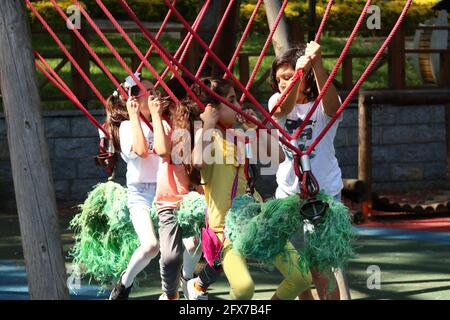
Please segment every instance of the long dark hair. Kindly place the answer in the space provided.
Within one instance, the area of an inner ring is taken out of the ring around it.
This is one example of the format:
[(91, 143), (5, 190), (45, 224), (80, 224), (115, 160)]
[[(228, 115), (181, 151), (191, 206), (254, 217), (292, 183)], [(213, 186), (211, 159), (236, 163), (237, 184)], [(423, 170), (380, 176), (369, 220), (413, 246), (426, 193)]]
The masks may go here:
[[(194, 147), (194, 121), (200, 120), (200, 115), (203, 111), (197, 103), (190, 97), (186, 96), (175, 108), (172, 117), (173, 129), (183, 129), (189, 131), (191, 139), (191, 152)], [(227, 95), (232, 87), (231, 82), (222, 79), (218, 79), (210, 77), (202, 78), (200, 80), (201, 82), (214, 92), (223, 97)], [(192, 91), (205, 106), (210, 103), (217, 107), (220, 103), (220, 101), (201, 88), (196, 82), (190, 86)], [(199, 170), (194, 167), (191, 162), (182, 164), (184, 167), (192, 185), (196, 186), (200, 184), (201, 179)], [(179, 140), (174, 143), (180, 142)]]
[[(272, 64), (270, 76), (271, 87), (275, 92), (279, 92), (278, 85), (276, 78), (276, 73), (278, 69), (282, 66), (286, 65), (290, 66), (294, 71), (295, 69), (296, 63), (299, 58), (305, 54), (306, 45), (302, 44), (297, 47), (289, 49), (281, 55), (275, 58)], [(305, 86), (303, 93), (308, 100), (311, 101), (318, 97), (318, 90), (313, 71), (311, 68), (304, 76), (304, 80)]]
[(122, 95), (117, 91), (115, 93), (107, 98), (106, 111), (106, 128), (111, 138), (114, 148), (115, 152), (121, 153), (119, 133), (120, 124), (124, 121), (129, 119), (128, 112), (126, 106), (126, 101)]

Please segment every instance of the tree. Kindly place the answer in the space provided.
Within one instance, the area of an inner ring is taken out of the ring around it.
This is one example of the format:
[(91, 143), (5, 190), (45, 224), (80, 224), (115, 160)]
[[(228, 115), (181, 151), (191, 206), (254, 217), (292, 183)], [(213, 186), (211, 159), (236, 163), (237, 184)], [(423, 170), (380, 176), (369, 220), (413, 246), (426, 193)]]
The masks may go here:
[(42, 112), (32, 51), (30, 32), (26, 17), (23, 1), (11, 0), (1, 0), (0, 5), (0, 81), (7, 127), (7, 133), (19, 220), (30, 295), (32, 299), (69, 299), (66, 283), (66, 275), (59, 232), (56, 203), (47, 144), (44, 132)]
[[(284, 15), (280, 22), (274, 34), (272, 41), (276, 56), (278, 56), (285, 51), (290, 48), (289, 39), (289, 34), (285, 16)], [(270, 30), (272, 30), (274, 23), (279, 12), (281, 7), (279, 0), (264, 0), (266, 14)]]

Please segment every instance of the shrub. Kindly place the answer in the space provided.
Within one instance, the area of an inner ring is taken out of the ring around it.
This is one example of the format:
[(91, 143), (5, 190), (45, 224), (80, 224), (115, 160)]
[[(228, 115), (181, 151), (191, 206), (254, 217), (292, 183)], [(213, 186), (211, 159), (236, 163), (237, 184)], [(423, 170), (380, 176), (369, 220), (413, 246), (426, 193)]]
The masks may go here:
[[(127, 2), (141, 20), (159, 22), (163, 20), (168, 10), (163, 0), (128, 0)], [(52, 27), (59, 28), (64, 27), (65, 23), (56, 10), (50, 1), (35, 1), (33, 3), (39, 12)], [(176, 7), (183, 15), (187, 20), (192, 20), (196, 17), (200, 0), (184, 0), (178, 2)], [(104, 0), (103, 2), (108, 9), (116, 19), (129, 19), (128, 15), (122, 9), (117, 0)], [(86, 11), (94, 18), (98, 18), (105, 19), (106, 17), (100, 7), (93, 0), (81, 2)], [(30, 22), (33, 28), (42, 28), (41, 24), (34, 14), (30, 10)], [(58, 4), (64, 11), (74, 3), (70, 0), (58, 0)], [(171, 19), (175, 22), (176, 18), (172, 15)]]
[[(342, 30), (352, 30), (366, 2), (365, 0), (355, 0), (351, 1), (345, 0), (336, 0), (331, 10), (325, 29)], [(431, 8), (438, 0), (415, 0), (411, 6), (404, 21), (405, 29), (412, 33), (415, 27), (420, 23), (430, 18), (435, 16), (435, 13)], [(381, 12), (381, 25), (384, 35), (389, 31), (397, 19), (405, 3), (405, 0), (394, 0), (388, 1), (376, 0), (371, 3), (380, 6)], [(305, 26), (305, 30), (308, 23), (308, 5), (307, 1), (299, 0), (291, 0), (286, 7), (285, 14), (288, 22), (298, 18), (301, 25)], [(256, 0), (247, 0), (242, 3), (241, 8), (241, 23), (245, 26), (255, 7)], [(267, 28), (267, 22), (263, 5), (255, 21), (256, 28)], [(325, 11), (328, 1), (326, 0), (318, 0), (316, 9), (317, 15), (317, 24), (319, 24)], [(364, 31), (365, 27), (360, 30)]]
[[(50, 1), (32, 1), (34, 6), (47, 23), (53, 28), (62, 28), (66, 26), (65, 22), (59, 14)], [(33, 29), (44, 29), (41, 23), (33, 12), (29, 9), (29, 14), (30, 24)], [(67, 13), (67, 8), (73, 5), (72, 0), (63, 0), (57, 2), (60, 7)], [(82, 5), (86, 8), (83, 2)]]

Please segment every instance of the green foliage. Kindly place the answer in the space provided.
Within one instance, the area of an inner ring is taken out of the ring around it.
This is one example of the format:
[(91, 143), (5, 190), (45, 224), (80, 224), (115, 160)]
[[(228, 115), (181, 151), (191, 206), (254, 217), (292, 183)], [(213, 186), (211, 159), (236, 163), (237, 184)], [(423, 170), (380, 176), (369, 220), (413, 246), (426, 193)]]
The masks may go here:
[[(53, 4), (49, 1), (32, 1), (34, 6), (47, 23), (53, 28), (63, 28), (67, 25), (55, 8)], [(29, 14), (30, 24), (32, 29), (42, 29), (44, 28), (39, 20), (33, 12), (29, 9)], [(67, 8), (73, 5), (73, 2), (70, 0), (62, 0), (57, 2), (60, 8), (67, 14)], [(81, 5), (86, 9), (86, 5), (80, 1)]]
[[(245, 257), (257, 260), (270, 266), (277, 255), (288, 256), (287, 241), (295, 234), (302, 231), (304, 221), (300, 214), (300, 208), (306, 202), (295, 195), (282, 199), (273, 199), (261, 204), (249, 195), (243, 195), (235, 199), (225, 218), (225, 234), (232, 241), (234, 249)], [(329, 206), (323, 223), (315, 227), (315, 231), (309, 235), (302, 248), (298, 249), (300, 258), (297, 266), (302, 273), (307, 273), (312, 266), (320, 272), (336, 267), (343, 268), (354, 255), (355, 241), (355, 236), (348, 213), (348, 209), (343, 204), (320, 192), (317, 198), (327, 202)]]
[[(140, 19), (144, 21), (159, 22), (163, 19), (168, 11), (168, 9), (163, 0), (128, 0), (127, 2)], [(65, 23), (56, 10), (51, 2), (47, 1), (33, 1), (34, 5), (39, 12), (52, 27), (64, 27)], [(183, 15), (185, 19), (192, 20), (196, 18), (200, 0), (183, 0), (176, 3), (176, 7)], [(117, 0), (104, 0), (103, 2), (108, 9), (116, 19), (130, 19), (119, 4)], [(94, 0), (81, 2), (88, 13), (94, 18), (106, 19), (106, 17), (101, 9)], [(33, 28), (42, 28), (41, 24), (34, 14), (30, 12), (30, 21)], [(58, 0), (57, 3), (65, 12), (67, 8), (74, 3), (70, 0)], [(172, 15), (171, 19), (175, 22), (176, 18)]]
[[(127, 203), (127, 189), (117, 183), (110, 181), (97, 184), (89, 194), (84, 203), (79, 206), (80, 212), (70, 221), (70, 226), (74, 233), (75, 244), (68, 254), (73, 258), (73, 273), (78, 277), (88, 276), (96, 280), (102, 285), (107, 285), (118, 278), (121, 272), (125, 270), (134, 251), (140, 244), (130, 219), (130, 215)], [(205, 220), (205, 203), (204, 196), (194, 192), (190, 192), (185, 197), (176, 213), (178, 225), (182, 228), (183, 237), (199, 236)], [(150, 214), (155, 230), (158, 233), (158, 218), (155, 205), (153, 205)]]
[[(355, 0), (351, 1), (345, 0), (336, 0), (331, 10), (326, 29), (331, 30), (352, 30), (366, 2), (365, 0)], [(404, 21), (407, 30), (412, 32), (418, 24), (436, 15), (431, 8), (438, 1), (434, 0), (415, 0), (411, 6)], [(371, 3), (380, 7), (382, 28), (386, 34), (396, 21), (405, 3), (405, 0), (392, 0), (388, 1), (376, 0)], [(285, 12), (288, 22), (295, 20), (306, 29), (308, 24), (308, 2), (301, 0), (290, 0), (287, 6)], [(248, 0), (242, 2), (241, 9), (241, 20), (243, 24), (246, 24), (255, 7), (256, 0)], [(318, 0), (316, 9), (317, 15), (317, 24), (319, 24), (327, 6), (328, 0)], [(259, 11), (256, 21), (256, 26), (260, 28), (267, 28), (267, 22), (263, 5)], [(364, 31), (363, 27), (360, 31)]]

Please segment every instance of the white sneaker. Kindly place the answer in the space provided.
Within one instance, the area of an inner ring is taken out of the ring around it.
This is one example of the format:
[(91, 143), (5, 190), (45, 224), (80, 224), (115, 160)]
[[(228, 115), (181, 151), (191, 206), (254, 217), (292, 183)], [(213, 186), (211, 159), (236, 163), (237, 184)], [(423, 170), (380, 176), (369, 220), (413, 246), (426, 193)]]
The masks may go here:
[(188, 296), (187, 284), (189, 280), (185, 279), (182, 275), (181, 277), (181, 281), (180, 282), (182, 291), (185, 299), (189, 301)]
[(197, 289), (194, 284), (198, 279), (199, 278), (194, 278), (188, 281), (187, 280), (186, 289), (187, 295), (186, 299), (189, 300), (208, 300), (208, 293)]
[(179, 295), (177, 292), (177, 295), (175, 299), (169, 299), (166, 293), (162, 293), (159, 297), (158, 300), (179, 300)]

